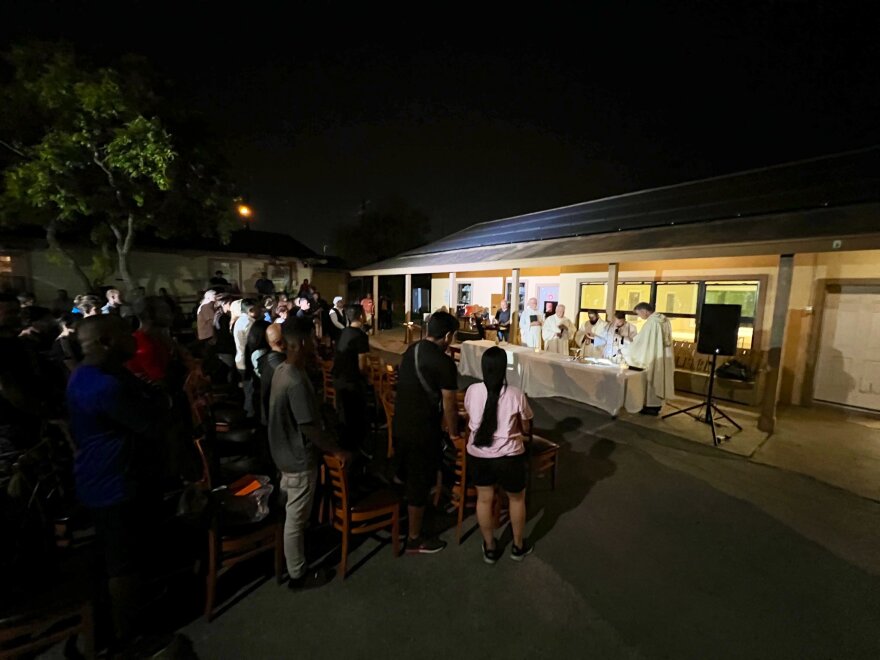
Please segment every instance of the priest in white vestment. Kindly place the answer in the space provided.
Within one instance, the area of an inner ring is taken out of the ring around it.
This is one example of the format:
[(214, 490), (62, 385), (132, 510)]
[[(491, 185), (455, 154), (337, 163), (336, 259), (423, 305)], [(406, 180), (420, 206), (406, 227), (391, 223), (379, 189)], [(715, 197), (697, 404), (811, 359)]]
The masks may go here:
[(536, 298), (530, 298), (522, 314), (520, 322), (520, 333), (525, 345), (533, 349), (540, 348), (541, 344), (542, 325), (542, 315), (538, 309), (538, 302)]
[(606, 342), (606, 334), (609, 324), (605, 321), (601, 320), (597, 311), (590, 309), (587, 313), (587, 319), (575, 336), (575, 343), (579, 347), (581, 355), (588, 357), (602, 357)]
[(557, 353), (568, 356), (570, 343), (573, 338), (574, 332), (574, 325), (569, 319), (565, 317), (565, 306), (560, 304), (556, 308), (556, 313), (545, 320), (543, 325), (542, 334), (545, 350), (551, 352)]
[(628, 366), (646, 370), (647, 382), (646, 403), (641, 414), (658, 415), (663, 404), (674, 395), (674, 375), (675, 365), (673, 347), (672, 329), (669, 321), (663, 314), (655, 313), (653, 304), (643, 302), (636, 305), (635, 310), (638, 316), (646, 322), (630, 344), (623, 344), (621, 349)]
[(627, 321), (625, 312), (619, 311), (615, 313), (613, 321), (607, 325), (605, 336), (606, 341), (603, 353), (603, 357), (612, 360), (616, 360), (621, 353), (621, 348), (626, 344), (632, 343), (638, 333), (634, 324)]

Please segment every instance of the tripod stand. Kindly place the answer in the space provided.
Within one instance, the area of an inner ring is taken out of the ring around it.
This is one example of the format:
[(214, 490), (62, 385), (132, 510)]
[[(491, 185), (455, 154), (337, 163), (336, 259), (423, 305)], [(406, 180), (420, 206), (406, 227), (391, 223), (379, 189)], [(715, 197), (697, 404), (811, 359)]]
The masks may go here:
[[(716, 429), (716, 418), (720, 417), (725, 419), (738, 429), (742, 430), (741, 426), (715, 404), (713, 397), (718, 351), (712, 354), (711, 370), (706, 400), (693, 406), (664, 415), (663, 419), (682, 414), (687, 414), (696, 420), (710, 425), (714, 447), (720, 445), (721, 441), (729, 439), (730, 435), (718, 436)], [(695, 414), (691, 413), (695, 410), (699, 411)]]

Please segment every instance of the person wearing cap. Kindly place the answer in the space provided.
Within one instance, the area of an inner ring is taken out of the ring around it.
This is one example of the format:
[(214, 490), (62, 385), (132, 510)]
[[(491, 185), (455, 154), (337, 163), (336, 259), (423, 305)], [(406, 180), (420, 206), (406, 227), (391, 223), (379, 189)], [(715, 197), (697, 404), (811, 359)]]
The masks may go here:
[(342, 296), (336, 296), (333, 300), (333, 306), (329, 313), (331, 323), (329, 328), (331, 340), (335, 343), (338, 342), (342, 332), (347, 326), (346, 316), (344, 310), (344, 302)]

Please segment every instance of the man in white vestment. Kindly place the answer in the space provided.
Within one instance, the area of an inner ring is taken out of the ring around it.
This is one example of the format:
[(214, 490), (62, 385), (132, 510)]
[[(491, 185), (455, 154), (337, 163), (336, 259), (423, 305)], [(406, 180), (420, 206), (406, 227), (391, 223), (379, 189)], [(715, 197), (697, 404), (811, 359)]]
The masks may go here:
[(546, 319), (543, 325), (542, 334), (545, 350), (549, 352), (558, 353), (564, 355), (569, 355), (569, 346), (574, 334), (574, 324), (567, 318), (565, 318), (565, 306), (560, 304), (556, 308), (556, 313)]
[(636, 314), (646, 322), (631, 343), (622, 345), (622, 353), (627, 363), (632, 367), (645, 370), (647, 378), (646, 404), (640, 413), (657, 416), (664, 402), (674, 395), (674, 375), (675, 365), (673, 347), (672, 329), (669, 321), (663, 314), (655, 313), (653, 304), (642, 302), (635, 306)]
[(609, 359), (615, 359), (620, 355), (622, 346), (626, 344), (632, 343), (638, 333), (635, 325), (626, 320), (626, 313), (621, 311), (617, 311), (614, 316), (614, 320), (607, 325), (605, 336), (606, 341), (603, 353), (603, 357)]
[(530, 298), (524, 310), (520, 321), (521, 327), (521, 336), (526, 345), (531, 348), (540, 348), (541, 344), (542, 325), (542, 316), (538, 309), (538, 302), (536, 298)]
[(605, 321), (601, 320), (597, 311), (590, 309), (587, 313), (587, 320), (581, 327), (575, 336), (575, 341), (580, 350), (581, 354), (586, 357), (602, 357), (606, 342), (606, 334), (609, 324)]

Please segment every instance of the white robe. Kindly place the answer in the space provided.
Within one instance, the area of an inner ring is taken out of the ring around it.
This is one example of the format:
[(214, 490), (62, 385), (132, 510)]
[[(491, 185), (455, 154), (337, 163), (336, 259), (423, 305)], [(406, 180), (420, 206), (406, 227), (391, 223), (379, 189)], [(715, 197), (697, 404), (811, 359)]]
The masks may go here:
[(523, 311), (520, 317), (520, 333), (525, 345), (531, 348), (540, 348), (541, 344), (541, 326), (530, 327), (532, 315), (537, 321), (541, 321), (541, 313), (535, 308), (526, 307)]
[(631, 344), (624, 344), (621, 349), (628, 365), (647, 370), (647, 384), (646, 406), (653, 407), (662, 406), (665, 401), (674, 396), (674, 377), (675, 365), (671, 324), (665, 316), (659, 313), (654, 313), (649, 317)]
[(626, 344), (630, 344), (634, 340), (638, 333), (634, 323), (625, 322), (618, 332), (613, 324), (608, 324), (606, 330), (605, 336), (606, 342), (603, 348), (603, 353), (602, 357), (609, 359), (615, 359), (621, 352), (622, 347)]
[[(583, 347), (582, 354), (586, 357), (601, 357), (604, 351), (606, 340), (606, 334), (609, 324), (599, 318), (595, 324), (591, 324), (589, 320), (585, 322), (575, 336), (575, 342), (578, 347)], [(591, 333), (594, 337), (592, 341), (586, 336)]]
[[(569, 346), (574, 334), (574, 327), (571, 321), (567, 318), (558, 316), (554, 314), (545, 320), (542, 329), (542, 335), (544, 342), (545, 351), (569, 355)], [(562, 330), (562, 336), (558, 338), (557, 334)]]

